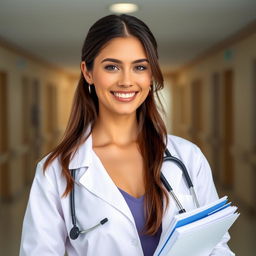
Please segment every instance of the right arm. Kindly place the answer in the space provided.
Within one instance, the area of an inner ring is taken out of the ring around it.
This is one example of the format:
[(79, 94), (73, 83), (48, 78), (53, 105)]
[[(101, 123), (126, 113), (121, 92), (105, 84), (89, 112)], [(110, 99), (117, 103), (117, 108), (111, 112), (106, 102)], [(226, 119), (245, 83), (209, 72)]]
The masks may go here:
[(50, 166), (43, 174), (43, 165), (40, 161), (37, 166), (36, 172), (31, 189), (28, 203), (23, 223), (20, 251), (20, 256), (29, 256), (33, 255), (42, 256), (50, 256), (65, 255), (65, 243), (67, 234), (60, 201), (60, 197), (57, 191), (57, 187), (52, 177), (54, 176), (53, 171)]

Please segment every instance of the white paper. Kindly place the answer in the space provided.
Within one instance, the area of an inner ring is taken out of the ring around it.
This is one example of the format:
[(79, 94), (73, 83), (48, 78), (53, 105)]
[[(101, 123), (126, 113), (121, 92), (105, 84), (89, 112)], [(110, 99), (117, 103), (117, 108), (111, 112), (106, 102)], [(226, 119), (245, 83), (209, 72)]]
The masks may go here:
[[(209, 255), (215, 246), (217, 245), (233, 223), (238, 218), (239, 214), (235, 213), (238, 208), (230, 205), (227, 201), (227, 196), (224, 197), (204, 206), (182, 214), (176, 215), (171, 222), (166, 233), (155, 251), (154, 256), (204, 256)], [(224, 207), (220, 207), (217, 211), (211, 211), (212, 207), (219, 207), (220, 203), (225, 205)], [(208, 215), (209, 211), (211, 215)]]
[(240, 214), (232, 214), (214, 222), (209, 223), (205, 225), (201, 225), (192, 229), (187, 229), (189, 228), (185, 226), (179, 228), (175, 230), (170, 242), (171, 242), (171, 246), (166, 246), (166, 247), (161, 254), (161, 256), (206, 256), (210, 255), (215, 246), (217, 245), (224, 235), (234, 222)]

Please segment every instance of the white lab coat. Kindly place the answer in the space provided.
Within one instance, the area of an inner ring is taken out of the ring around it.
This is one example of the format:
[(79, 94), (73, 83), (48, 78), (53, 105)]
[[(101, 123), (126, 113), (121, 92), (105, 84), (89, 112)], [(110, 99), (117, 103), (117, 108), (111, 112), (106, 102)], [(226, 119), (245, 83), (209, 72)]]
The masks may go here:
[[(69, 232), (72, 227), (72, 223), (70, 211), (70, 197), (60, 197), (65, 190), (66, 182), (63, 176), (57, 159), (49, 166), (44, 175), (42, 169), (45, 158), (38, 163), (35, 176), (30, 193), (29, 200), (24, 219), (20, 251), (20, 256), (51, 256), (64, 255), (66, 251), (69, 256), (93, 256), (97, 255), (130, 256), (142, 256), (143, 252), (133, 217), (122, 195), (104, 168), (100, 160), (92, 149), (92, 140), (91, 135), (84, 144), (80, 146), (69, 165), (69, 169), (77, 169), (76, 174), (75, 198), (77, 222), (80, 229), (87, 229), (99, 223), (103, 218), (107, 217), (109, 221), (86, 234), (82, 234), (75, 240), (69, 239)], [(186, 166), (193, 182), (200, 206), (217, 199), (217, 195), (208, 163), (198, 147), (188, 141), (175, 136), (168, 135), (168, 148), (171, 154), (181, 159)], [(187, 211), (196, 207), (190, 194), (181, 170), (175, 164), (168, 162), (162, 165), (162, 171)], [(170, 203), (162, 221), (162, 232), (160, 243), (172, 218), (178, 211), (174, 202), (170, 197)], [(210, 256), (227, 256), (234, 255), (225, 243), (230, 239), (227, 233), (213, 251)]]

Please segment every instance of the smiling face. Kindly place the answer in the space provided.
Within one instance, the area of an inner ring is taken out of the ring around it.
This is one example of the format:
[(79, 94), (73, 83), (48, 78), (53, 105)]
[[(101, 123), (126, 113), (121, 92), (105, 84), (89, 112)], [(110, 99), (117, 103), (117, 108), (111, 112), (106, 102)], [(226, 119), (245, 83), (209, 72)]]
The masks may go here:
[(86, 70), (85, 62), (81, 62), (81, 68), (85, 78), (89, 84), (94, 84), (99, 103), (99, 115), (110, 113), (115, 114), (135, 114), (137, 109), (145, 100), (149, 92), (152, 76), (150, 65), (147, 58), (146, 53), (140, 41), (135, 37), (127, 37), (123, 38), (115, 38), (109, 41), (105, 47), (101, 50), (95, 59), (92, 72)]

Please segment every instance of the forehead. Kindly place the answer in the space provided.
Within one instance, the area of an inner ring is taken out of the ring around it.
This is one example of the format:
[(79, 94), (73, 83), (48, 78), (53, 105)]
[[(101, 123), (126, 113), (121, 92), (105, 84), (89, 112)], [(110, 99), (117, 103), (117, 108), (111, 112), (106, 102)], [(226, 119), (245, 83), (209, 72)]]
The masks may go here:
[(111, 39), (103, 48), (99, 53), (96, 59), (100, 60), (101, 59), (108, 57), (119, 59), (128, 60), (133, 60), (142, 58), (146, 58), (146, 52), (143, 45), (142, 44), (136, 37), (119, 37), (117, 38)]

